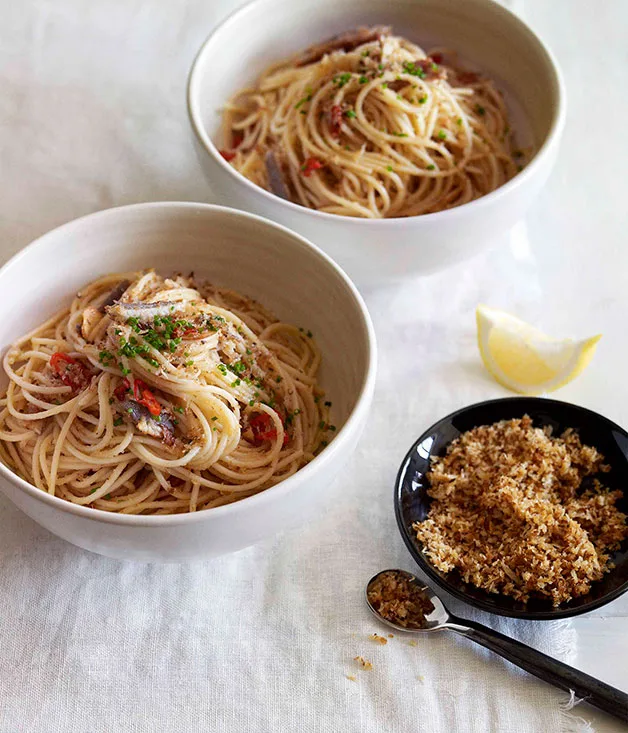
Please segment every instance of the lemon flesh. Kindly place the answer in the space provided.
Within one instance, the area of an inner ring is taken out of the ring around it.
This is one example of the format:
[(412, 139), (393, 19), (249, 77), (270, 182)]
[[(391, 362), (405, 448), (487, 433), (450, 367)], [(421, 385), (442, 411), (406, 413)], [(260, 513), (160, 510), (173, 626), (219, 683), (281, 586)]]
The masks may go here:
[(519, 393), (531, 395), (551, 392), (574, 380), (586, 367), (593, 357), (600, 335), (581, 340), (551, 338), (534, 327), (504, 311), (481, 305), (476, 310), (478, 345), (484, 365), (498, 382), (509, 389)]

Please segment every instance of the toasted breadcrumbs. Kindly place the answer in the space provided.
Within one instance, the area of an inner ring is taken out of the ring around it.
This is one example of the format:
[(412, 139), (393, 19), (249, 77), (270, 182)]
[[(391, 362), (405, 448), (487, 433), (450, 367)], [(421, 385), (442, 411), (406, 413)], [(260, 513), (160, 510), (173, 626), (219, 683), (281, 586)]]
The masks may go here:
[(615, 505), (623, 492), (607, 490), (594, 475), (610, 471), (601, 454), (593, 447), (582, 444), (576, 432), (569, 428), (559, 437), (553, 437), (550, 428), (536, 428), (528, 416), (472, 429), (451, 443), (444, 457), (434, 459), (428, 475), (430, 486), (428, 492), (433, 500), (427, 519), (413, 526), (433, 566), (444, 572), (458, 570), (463, 580), (492, 593), (503, 593), (525, 603), (532, 597), (549, 599), (555, 607), (589, 591), (592, 584), (612, 568), (610, 555), (628, 536), (626, 517)]
[(412, 576), (401, 571), (392, 570), (380, 573), (373, 582), (369, 584), (367, 591), (368, 600), (375, 610), (383, 617), (404, 628), (415, 629), (425, 628), (427, 624), (426, 616), (435, 609), (433, 604), (417, 583), (412, 580)]
[(351, 681), (357, 681), (357, 677), (354, 675), (346, 675), (346, 678)]
[(387, 644), (387, 640), (386, 638), (379, 635), (376, 633), (374, 633), (369, 636), (369, 640), (373, 641), (378, 644), (383, 645)]
[(371, 662), (363, 657), (361, 656), (357, 656), (353, 658), (363, 669), (368, 670), (372, 670), (373, 666)]
[(407, 644), (413, 647), (417, 647), (418, 646), (418, 642), (417, 641), (413, 639), (413, 640), (408, 641)]

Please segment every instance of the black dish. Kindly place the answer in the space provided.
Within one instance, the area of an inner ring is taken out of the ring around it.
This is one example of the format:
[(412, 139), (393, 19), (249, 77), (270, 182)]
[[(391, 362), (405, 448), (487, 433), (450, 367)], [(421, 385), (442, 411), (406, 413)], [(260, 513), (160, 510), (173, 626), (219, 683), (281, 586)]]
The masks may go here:
[(430, 457), (443, 455), (449, 443), (462, 433), (477, 426), (529, 415), (536, 426), (552, 426), (554, 434), (558, 435), (569, 427), (576, 429), (584, 443), (594, 446), (603, 454), (611, 469), (610, 473), (603, 475), (603, 485), (625, 492), (617, 505), (623, 513), (628, 513), (628, 432), (603, 416), (582, 407), (544, 398), (518, 397), (488, 401), (464, 408), (447, 416), (428, 429), (414, 444), (404, 459), (396, 479), (394, 503), (397, 522), (402, 536), (412, 556), (430, 580), (454, 596), (482, 610), (508, 617), (550, 620), (578, 615), (603, 606), (628, 591), (628, 541), (612, 556), (615, 567), (600, 580), (592, 585), (590, 592), (554, 609), (549, 601), (531, 599), (526, 605), (502, 594), (491, 594), (462, 581), (456, 571), (445, 574), (435, 568), (425, 556), (412, 528), (413, 524), (426, 518), (431, 501), (427, 493), (428, 482), (425, 475), (429, 469)]

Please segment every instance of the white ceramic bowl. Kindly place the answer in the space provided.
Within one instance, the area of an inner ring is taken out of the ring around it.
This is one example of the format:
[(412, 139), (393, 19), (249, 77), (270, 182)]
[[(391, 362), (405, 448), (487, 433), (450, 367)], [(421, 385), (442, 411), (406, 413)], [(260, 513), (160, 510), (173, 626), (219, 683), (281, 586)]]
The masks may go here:
[(332, 442), (312, 462), (277, 486), (233, 504), (195, 513), (169, 516), (123, 516), (76, 505), (36, 489), (0, 463), (0, 489), (26, 514), (58, 536), (88, 550), (121, 559), (172, 562), (233, 552), (272, 535), (299, 521), (310, 520), (317, 505), (326, 500), (331, 482), (353, 451), (367, 419), (376, 374), (376, 347), (372, 323), (361, 297), (346, 275), (324, 254), (300, 236), (259, 217), (220, 207), (186, 203), (158, 203), (127, 206), (90, 215), (51, 231), (20, 252), (0, 270), (0, 288), (5, 316), (0, 319), (0, 351), (4, 352), (8, 345), (62, 307), (82, 285), (107, 273), (152, 267), (162, 272), (190, 271), (258, 299), (281, 318), (312, 330), (324, 354), (320, 380), (333, 404), (332, 415), (338, 430)]
[[(340, 263), (359, 285), (371, 285), (435, 271), (465, 259), (496, 242), (522, 216), (547, 179), (555, 161), (565, 115), (565, 91), (554, 59), (538, 37), (514, 14), (489, 0), (257, 0), (231, 14), (207, 39), (193, 64), (188, 85), (188, 108), (200, 160), (216, 198), (238, 207), (265, 215), (307, 236)], [(426, 48), (440, 44), (457, 50), (463, 58), (493, 78), (505, 94), (513, 116), (513, 128), (519, 128), (538, 151), (526, 168), (506, 185), (481, 199), (451, 210), (417, 217), (381, 220), (365, 220), (322, 213), (288, 202), (256, 186), (233, 169), (219, 154), (221, 107), (236, 91), (254, 80), (269, 63), (281, 59), (317, 41), (361, 24), (385, 24)]]

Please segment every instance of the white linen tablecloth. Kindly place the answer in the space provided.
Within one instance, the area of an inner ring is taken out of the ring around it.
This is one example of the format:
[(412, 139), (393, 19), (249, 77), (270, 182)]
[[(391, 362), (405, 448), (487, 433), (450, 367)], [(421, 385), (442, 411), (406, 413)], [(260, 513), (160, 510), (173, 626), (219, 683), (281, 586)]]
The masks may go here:
[[(558, 335), (605, 332), (597, 356), (583, 377), (557, 394), (628, 425), (628, 386), (625, 378), (628, 262), (624, 169), (628, 140), (622, 131), (628, 112), (626, 100), (628, 5), (621, 0), (593, 4), (582, 0), (515, 0), (509, 4), (549, 41), (564, 70), (570, 101), (565, 140), (555, 174), (528, 217), (498, 249), (447, 272), (367, 296), (380, 343), (379, 376), (372, 414), (359, 450), (337, 483), (334, 500), (322, 515), (308, 517), (303, 527), (231, 556), (182, 566), (156, 566), (119, 562), (92, 555), (54, 538), (0, 497), (0, 733), (91, 733), (169, 731), (331, 732), (532, 733), (574, 730), (623, 731), (612, 719), (581, 704), (569, 718), (560, 707), (566, 696), (476, 646), (447, 634), (419, 638), (417, 647), (396, 636), (380, 647), (367, 639), (378, 627), (363, 605), (363, 588), (370, 575), (386, 567), (414, 568), (395, 527), (391, 489), (399, 462), (413, 439), (434, 420), (464, 404), (505, 394), (482, 369), (476, 352), (474, 310), (479, 301), (510, 309)], [(176, 3), (123, 0), (89, 3), (78, 0), (0, 0), (0, 251), (3, 260), (43, 232), (74, 217), (110, 206), (146, 200), (208, 200), (208, 190), (194, 157), (185, 107), (185, 77), (197, 48), (219, 18), (238, 4), (228, 0), (186, 0)], [(451, 602), (453, 611), (476, 618), (623, 688), (628, 688), (628, 598), (583, 617), (555, 624), (500, 621)], [(352, 658), (360, 654), (374, 663), (372, 671), (359, 670)]]

